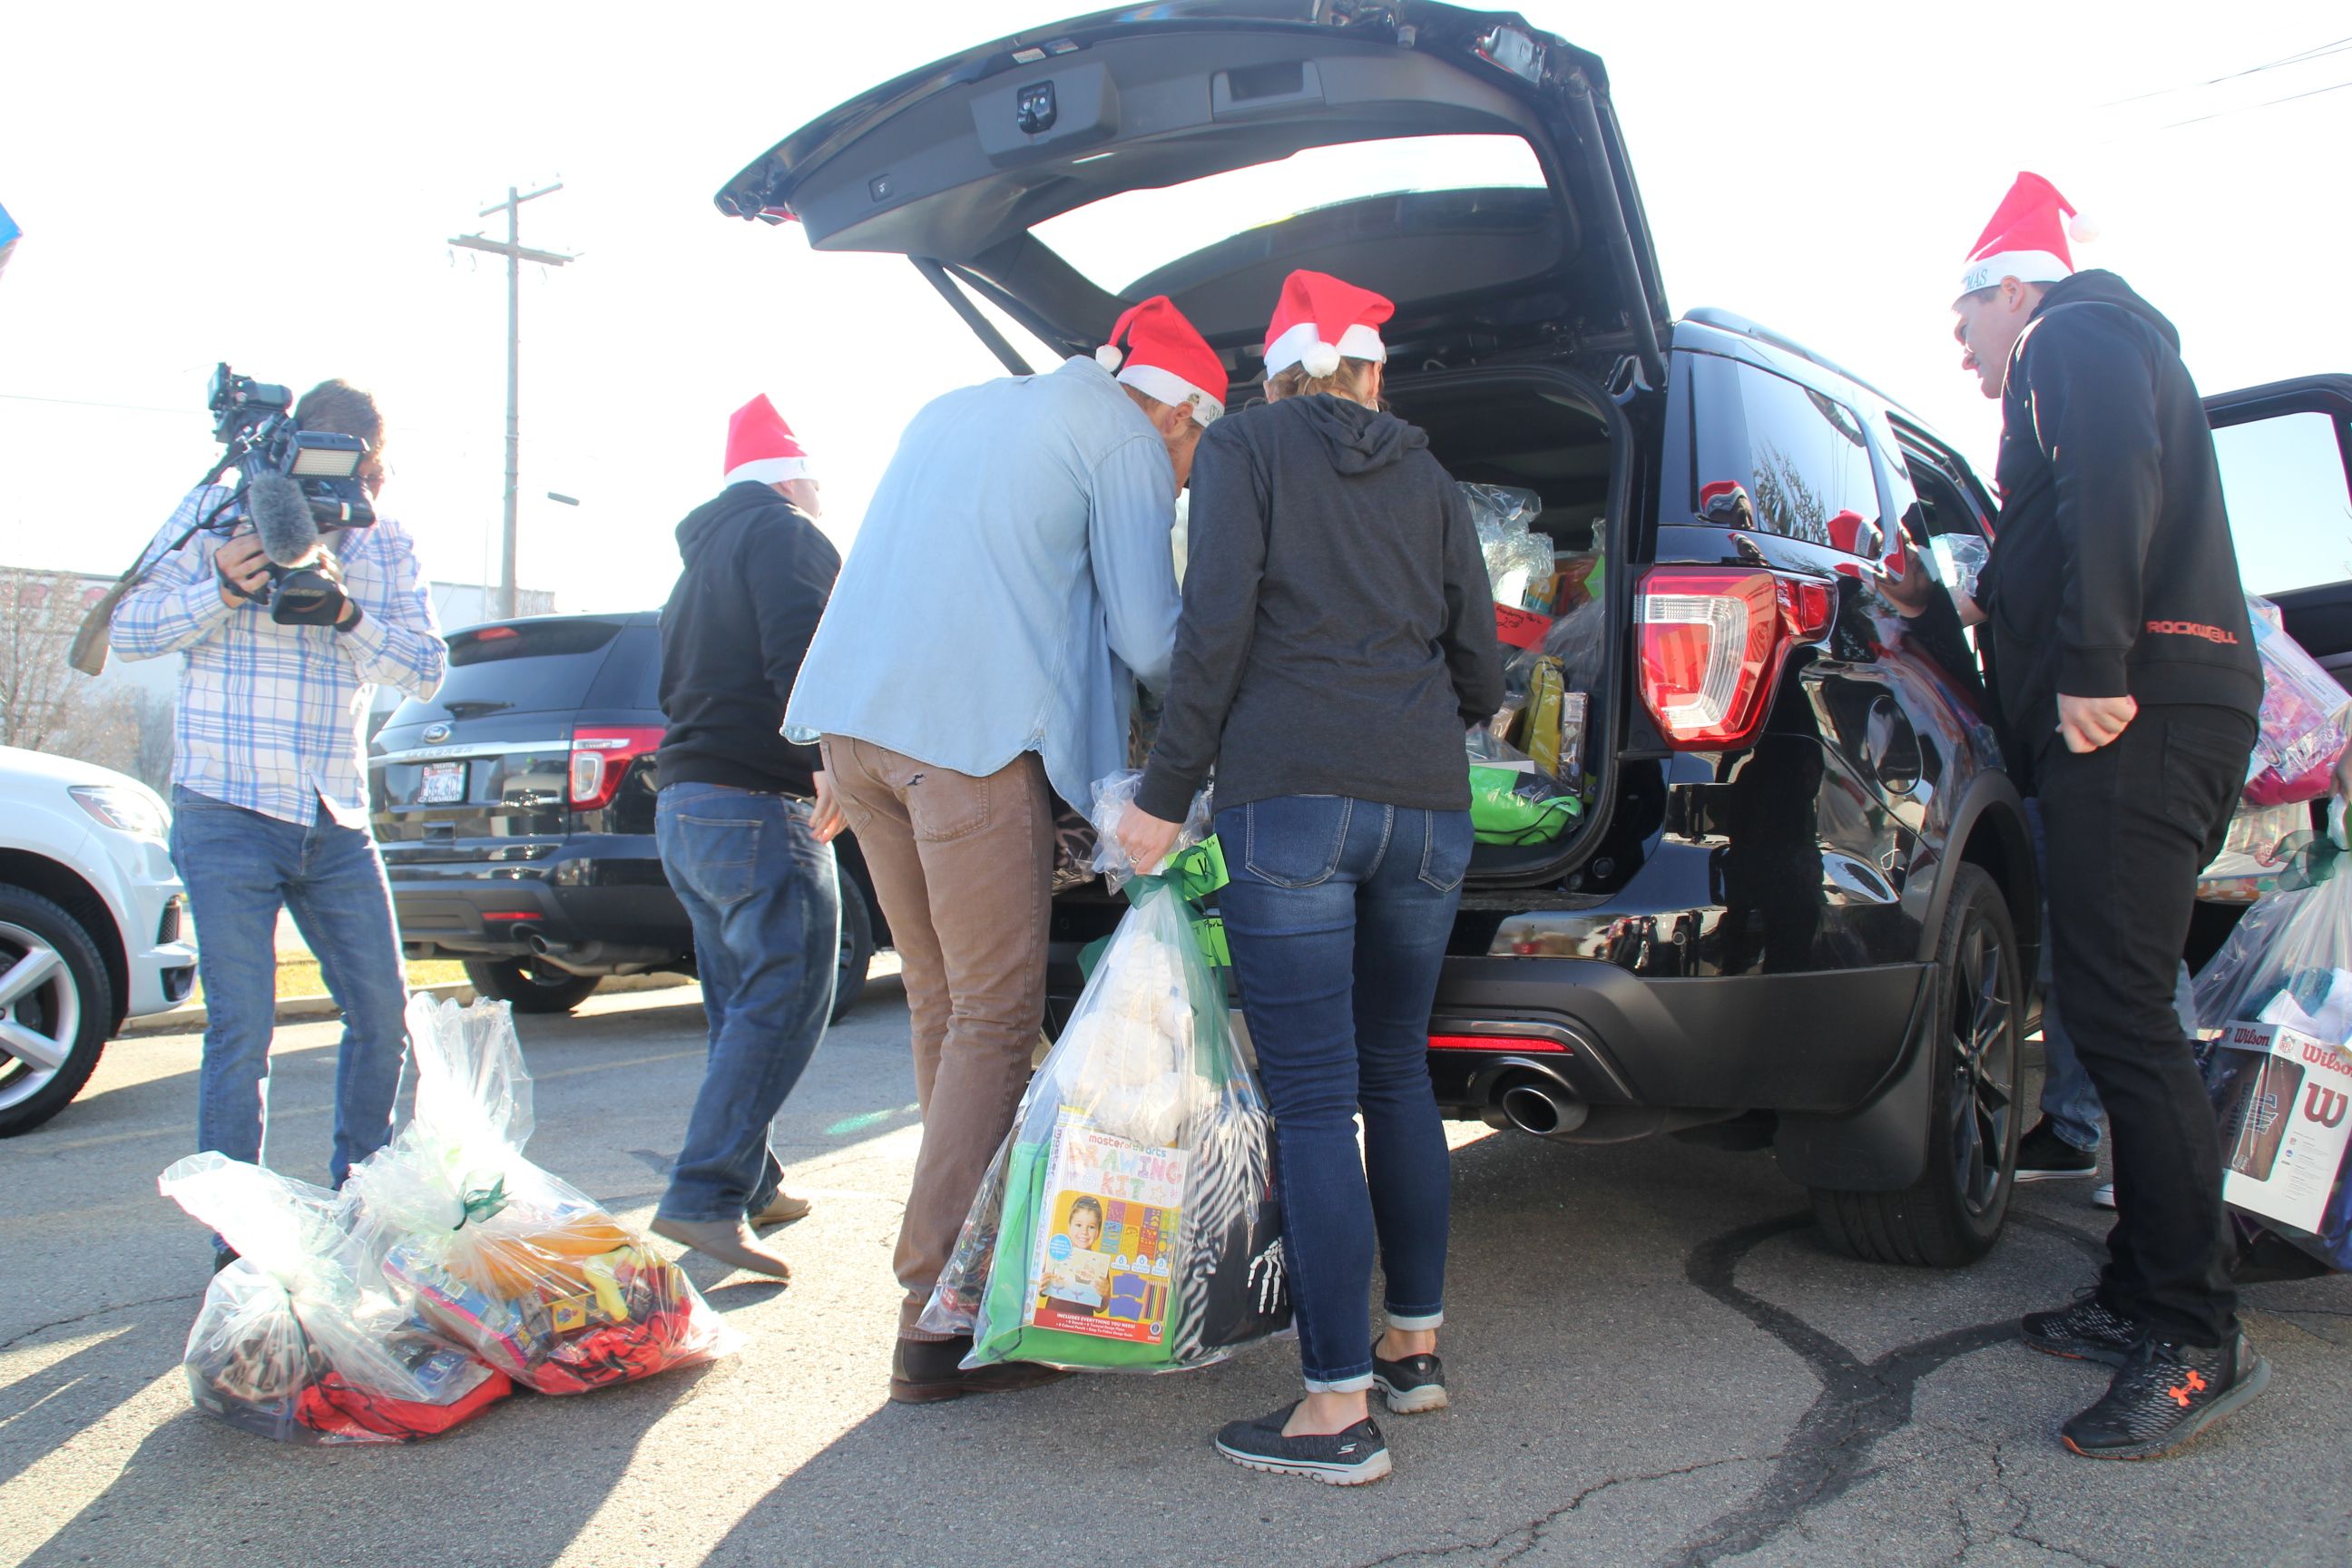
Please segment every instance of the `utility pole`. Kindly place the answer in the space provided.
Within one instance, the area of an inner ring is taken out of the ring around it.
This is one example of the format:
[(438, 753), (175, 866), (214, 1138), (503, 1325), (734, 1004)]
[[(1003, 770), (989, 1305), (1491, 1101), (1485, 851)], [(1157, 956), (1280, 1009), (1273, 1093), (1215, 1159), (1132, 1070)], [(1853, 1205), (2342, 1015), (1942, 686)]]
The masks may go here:
[(501, 618), (511, 618), (517, 614), (517, 534), (519, 479), (519, 268), (524, 259), (560, 268), (574, 257), (523, 247), (520, 243), (519, 218), (520, 204), (562, 190), (561, 181), (525, 195), (509, 185), (506, 200), (481, 210), (483, 218), (503, 210), (509, 216), (509, 234), (504, 244), (476, 235), (454, 237), (447, 242), (453, 246), (502, 256), (507, 259), (509, 315), (504, 513), (499, 613)]

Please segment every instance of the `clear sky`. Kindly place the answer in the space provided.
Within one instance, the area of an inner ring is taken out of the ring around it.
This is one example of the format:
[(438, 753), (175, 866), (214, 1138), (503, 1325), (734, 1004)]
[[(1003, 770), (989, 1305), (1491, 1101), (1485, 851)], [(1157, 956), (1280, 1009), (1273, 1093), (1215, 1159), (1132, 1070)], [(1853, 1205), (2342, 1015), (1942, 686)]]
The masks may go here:
[[(726, 413), (766, 390), (820, 463), (832, 532), (846, 541), (906, 419), (933, 392), (995, 373), (994, 363), (900, 258), (812, 253), (799, 232), (720, 218), (710, 193), (773, 140), (845, 97), (952, 49), (1074, 13), (1073, 4), (763, 4), (665, 6), (411, 4), (244, 14), (157, 5), (18, 8), (0, 82), (0, 196), (26, 234), (0, 285), (0, 563), (120, 571), (215, 455), (201, 396), (214, 362), (299, 387), (338, 374), (378, 391), (394, 424), (388, 508), (410, 524), (433, 577), (472, 582), (495, 570), (503, 468), (504, 263), (447, 247), (509, 184), (567, 187), (524, 208), (524, 243), (581, 255), (573, 267), (524, 271), (522, 581), (576, 610), (656, 605), (675, 574), (674, 522), (717, 487)], [(1959, 373), (1948, 308), (1960, 259), (2017, 169), (2045, 173), (2105, 230), (2077, 261), (2118, 269), (2181, 326), (2188, 363), (2207, 391), (2352, 365), (2342, 157), (2352, 133), (2352, 49), (2231, 77), (2352, 34), (2341, 1), (2228, 6), (2052, 3), (2007, 8), (1846, 4), (1603, 6), (1533, 0), (1528, 16), (1605, 58), (1673, 305), (1733, 308), (1807, 341), (1906, 402), (1981, 462), (1990, 457), (1998, 416)], [(2349, 518), (2325, 548), (2352, 556)]]

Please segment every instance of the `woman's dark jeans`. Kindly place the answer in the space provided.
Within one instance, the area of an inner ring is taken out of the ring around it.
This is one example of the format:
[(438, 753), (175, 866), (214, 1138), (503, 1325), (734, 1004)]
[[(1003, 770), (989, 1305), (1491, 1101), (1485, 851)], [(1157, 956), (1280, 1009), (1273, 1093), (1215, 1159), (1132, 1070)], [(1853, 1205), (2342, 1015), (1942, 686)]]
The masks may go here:
[[(1349, 1393), (1370, 1386), (1369, 1294), (1376, 1235), (1386, 1279), (1386, 1321), (1398, 1330), (1432, 1329), (1441, 1324), (1450, 1189), (1449, 1155), (1426, 1062), (1429, 1015), (1474, 841), (1468, 813), (1403, 809), (1339, 796), (1285, 796), (1219, 812), (1216, 824), (1233, 880), (1220, 900), (1259, 1072), (1276, 1125), (1276, 1167), (1290, 1286), (1307, 1389)], [(1360, 1162), (1352, 1121), (1360, 1108), (1365, 1130)]]

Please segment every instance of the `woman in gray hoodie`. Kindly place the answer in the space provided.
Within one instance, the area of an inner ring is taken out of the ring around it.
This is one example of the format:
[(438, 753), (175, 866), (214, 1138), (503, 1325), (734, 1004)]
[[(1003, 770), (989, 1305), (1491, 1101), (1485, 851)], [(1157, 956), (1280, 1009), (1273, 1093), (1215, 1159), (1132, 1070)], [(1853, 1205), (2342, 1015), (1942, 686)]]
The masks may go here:
[[(1307, 1396), (1295, 1405), (1221, 1430), (1219, 1451), (1252, 1468), (1350, 1485), (1387, 1475), (1391, 1463), (1367, 1402), (1375, 1385), (1396, 1414), (1441, 1408), (1448, 1400), (1437, 1355), (1451, 1184), (1448, 1152), (1426, 1066), (1427, 1019), (1473, 845), (1464, 731), (1492, 715), (1504, 696), (1487, 577), (1466, 505), (1419, 429), (1381, 409), (1387, 300), (1325, 275), (1301, 271), (1288, 277), (1266, 340), (1265, 403), (1221, 420), (1202, 437), (1192, 479), (1190, 561), (1166, 712), (1138, 797), (1118, 835), (1136, 865), (1157, 866), (1214, 763), (1218, 831), (1233, 879), (1220, 900), (1245, 1015), (1276, 1127), (1276, 1171)], [(1386, 1277), (1385, 1332), (1373, 1339), (1367, 1301), (1376, 1240)], [(1360, 1110), (1365, 1128), (1360, 1162), (1353, 1122)]]

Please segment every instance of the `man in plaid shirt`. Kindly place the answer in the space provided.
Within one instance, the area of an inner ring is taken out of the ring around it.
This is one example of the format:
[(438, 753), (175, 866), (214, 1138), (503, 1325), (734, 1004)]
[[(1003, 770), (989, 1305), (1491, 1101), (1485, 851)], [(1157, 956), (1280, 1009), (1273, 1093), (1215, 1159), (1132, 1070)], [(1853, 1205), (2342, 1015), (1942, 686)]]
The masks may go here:
[[(115, 607), (110, 646), (130, 660), (179, 653), (184, 661), (174, 717), (173, 858), (189, 891), (208, 1016), (199, 1082), (198, 1147), (250, 1162), (260, 1159), (275, 1002), (275, 928), (280, 908), (289, 909), (344, 1016), (331, 1170), (332, 1184), (387, 1141), (405, 1053), (405, 980), (384, 869), (368, 829), (362, 729), (374, 684), (426, 698), (440, 685), (446, 653), (408, 535), (394, 520), (328, 534), (318, 565), (340, 582), (349, 600), (334, 626), (278, 625), (255, 595), (267, 581), (265, 557), (249, 523), (230, 535), (207, 528), (171, 548), (198, 521), (238, 519), (242, 501), (219, 486), (203, 486), (184, 499), (149, 550), (161, 556)], [(370, 395), (335, 381), (307, 393), (293, 412), (298, 426), (362, 436), (371, 447), (358, 473), (373, 497), (383, 482), (382, 420)]]

